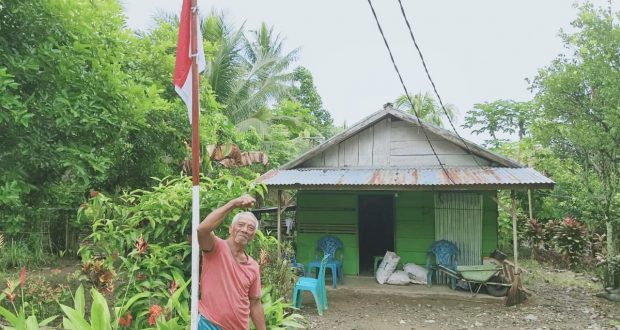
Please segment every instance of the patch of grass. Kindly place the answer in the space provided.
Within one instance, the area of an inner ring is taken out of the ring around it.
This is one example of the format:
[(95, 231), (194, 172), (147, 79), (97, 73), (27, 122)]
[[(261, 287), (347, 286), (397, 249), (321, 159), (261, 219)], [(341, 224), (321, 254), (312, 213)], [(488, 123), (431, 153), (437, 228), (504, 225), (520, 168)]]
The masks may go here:
[(601, 288), (600, 282), (593, 282), (591, 279), (596, 276), (593, 272), (576, 273), (570, 270), (560, 270), (547, 265), (542, 264), (535, 260), (531, 259), (525, 259), (519, 261), (520, 266), (528, 272), (523, 274), (522, 279), (526, 287), (532, 287), (539, 286), (544, 283), (558, 287), (568, 288), (568, 287), (580, 289), (590, 292), (598, 292)]
[(32, 267), (36, 267), (44, 265), (54, 258), (45, 253), (42, 245), (42, 241), (38, 235), (34, 235), (25, 240), (13, 238), (5, 241), (3, 246), (0, 250), (0, 269), (17, 268), (23, 266)]

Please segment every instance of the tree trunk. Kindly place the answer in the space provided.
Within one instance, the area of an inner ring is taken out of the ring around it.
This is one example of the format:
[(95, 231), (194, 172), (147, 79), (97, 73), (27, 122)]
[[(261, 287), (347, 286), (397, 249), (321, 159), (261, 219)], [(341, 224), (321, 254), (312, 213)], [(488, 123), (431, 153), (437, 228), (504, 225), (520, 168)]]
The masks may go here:
[[(613, 225), (608, 216), (605, 216), (606, 227), (607, 241), (607, 260), (610, 261), (615, 256), (615, 252), (613, 238), (614, 234), (613, 229)], [(612, 287), (615, 283), (615, 277), (613, 265), (611, 262), (608, 262), (609, 282)]]

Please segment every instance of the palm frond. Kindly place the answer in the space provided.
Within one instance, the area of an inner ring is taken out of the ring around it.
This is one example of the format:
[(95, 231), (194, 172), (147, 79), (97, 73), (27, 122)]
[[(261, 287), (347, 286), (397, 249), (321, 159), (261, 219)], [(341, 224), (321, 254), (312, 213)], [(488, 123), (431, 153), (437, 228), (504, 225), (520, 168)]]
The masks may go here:
[(254, 128), (259, 135), (263, 135), (263, 136), (267, 134), (269, 130), (269, 125), (265, 122), (258, 118), (256, 118), (250, 117), (236, 124), (235, 126), (238, 130), (242, 131), (246, 131), (252, 128)]

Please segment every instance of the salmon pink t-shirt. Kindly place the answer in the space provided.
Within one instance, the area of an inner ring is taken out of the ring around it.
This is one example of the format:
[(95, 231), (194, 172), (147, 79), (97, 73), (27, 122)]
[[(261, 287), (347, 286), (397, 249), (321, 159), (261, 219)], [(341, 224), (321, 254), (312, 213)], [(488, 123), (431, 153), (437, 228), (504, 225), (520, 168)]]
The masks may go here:
[(202, 315), (225, 330), (232, 330), (249, 329), (250, 297), (261, 298), (261, 284), (259, 267), (255, 260), (247, 255), (247, 262), (241, 263), (235, 259), (226, 241), (216, 237), (213, 249), (208, 252), (203, 250), (202, 257), (202, 269), (200, 277), (200, 295), (199, 310)]

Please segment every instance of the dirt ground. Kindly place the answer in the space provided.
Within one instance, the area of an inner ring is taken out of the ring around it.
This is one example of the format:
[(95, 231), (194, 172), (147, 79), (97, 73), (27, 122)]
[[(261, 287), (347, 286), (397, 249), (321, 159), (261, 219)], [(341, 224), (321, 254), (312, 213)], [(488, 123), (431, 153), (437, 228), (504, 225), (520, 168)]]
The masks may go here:
[(301, 313), (309, 321), (309, 329), (449, 329), (620, 329), (620, 303), (610, 301), (594, 296), (595, 290), (543, 282), (530, 284), (527, 288), (531, 293), (526, 302), (515, 307), (505, 307), (503, 298), (495, 298), (482, 293), (473, 298), (470, 293), (453, 291), (445, 287), (428, 289), (426, 286), (414, 285), (398, 287), (376, 284), (372, 278), (348, 278), (342, 286), (328, 291), (328, 307), (323, 316), (318, 315), (312, 296), (306, 293)]

